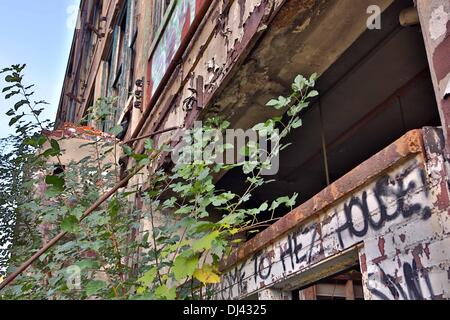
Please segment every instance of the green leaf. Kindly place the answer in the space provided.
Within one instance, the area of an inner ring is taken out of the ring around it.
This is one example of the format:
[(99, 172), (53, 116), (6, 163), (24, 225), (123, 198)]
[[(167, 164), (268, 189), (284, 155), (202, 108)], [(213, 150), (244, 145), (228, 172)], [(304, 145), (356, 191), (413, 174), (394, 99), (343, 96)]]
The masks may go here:
[(0, 69), (0, 74), (7, 72), (12, 71), (12, 68), (5, 68), (1, 70)]
[(218, 207), (219, 207), (225, 204), (235, 198), (236, 195), (230, 192), (225, 192), (227, 193), (223, 193), (212, 198), (211, 197), (212, 204), (213, 206)]
[(169, 288), (165, 285), (159, 287), (155, 290), (155, 294), (158, 298), (168, 300), (175, 300), (176, 298), (176, 287), (172, 288)]
[(34, 110), (32, 111), (34, 115), (38, 116), (42, 113), (43, 109), (37, 109), (39, 110)]
[(21, 100), (14, 105), (14, 109), (17, 111), (20, 107), (28, 103), (28, 101), (26, 100)]
[(16, 71), (18, 73), (22, 72), (23, 70), (26, 66), (26, 64), (21, 64), (23, 65), (17, 64), (13, 65), (12, 64), (12, 69)]
[(298, 75), (295, 79), (293, 84), (292, 86), (293, 90), (298, 92), (303, 90), (306, 83), (306, 79), (301, 75)]
[(288, 207), (292, 207), (295, 206), (297, 198), (298, 198), (298, 194), (296, 192), (291, 198), (290, 197), (286, 203), (287, 208)]
[(204, 284), (215, 284), (220, 282), (220, 277), (214, 270), (211, 265), (204, 265), (201, 269), (197, 269), (194, 273), (194, 277), (198, 280)]
[(165, 201), (164, 200), (163, 207), (164, 208), (173, 208), (175, 204), (177, 199), (175, 197), (171, 197), (171, 198)]
[(192, 206), (183, 206), (181, 207), (173, 213), (176, 215), (184, 215), (190, 213), (194, 210), (194, 207)]
[(61, 227), (63, 231), (71, 233), (77, 231), (78, 229), (79, 222), (77, 218), (73, 215), (70, 215), (68, 216), (62, 220), (61, 225)]
[(267, 210), (268, 208), (269, 207), (267, 202), (266, 202), (262, 204), (258, 209), (259, 212), (263, 212)]
[(148, 158), (148, 156), (144, 154), (131, 154), (130, 156), (138, 162)]
[(145, 142), (144, 146), (146, 150), (153, 150), (154, 144), (153, 145), (153, 140), (149, 139), (148, 138)]
[(51, 185), (55, 188), (61, 190), (65, 189), (64, 188), (65, 182), (64, 178), (54, 175), (48, 175), (50, 176), (46, 176), (45, 181), (47, 185)]
[(302, 119), (298, 118), (296, 118), (292, 124), (292, 126), (295, 130), (296, 129), (302, 126), (303, 124)]
[(82, 271), (87, 269), (89, 270), (96, 269), (98, 268), (98, 264), (96, 261), (92, 260), (85, 259), (85, 260), (78, 261), (75, 265), (79, 267), (81, 270)]
[(89, 281), (86, 286), (86, 295), (88, 296), (92, 296), (96, 294), (103, 289), (107, 287), (107, 286), (106, 282), (98, 280), (91, 280), (93, 281)]
[(127, 145), (123, 145), (123, 150), (125, 154), (129, 156), (133, 154), (133, 149), (129, 146)]
[(147, 288), (153, 283), (156, 278), (157, 274), (157, 269), (156, 267), (152, 267), (151, 269), (144, 273), (142, 277), (138, 279), (138, 281), (142, 286), (137, 290), (140, 294), (144, 293)]
[(187, 277), (191, 277), (197, 268), (198, 264), (198, 257), (196, 256), (189, 257), (187, 258), (183, 256), (179, 255), (175, 260), (174, 263), (173, 268), (175, 279), (175, 280), (180, 281), (186, 278)]
[(113, 218), (117, 217), (118, 214), (120, 209), (120, 204), (117, 198), (113, 198), (110, 202), (108, 208), (109, 215)]
[(12, 118), (11, 119), (9, 123), (9, 126), (12, 126), (20, 120), (23, 116), (22, 114), (21, 116), (17, 116)]
[(39, 147), (43, 145), (47, 140), (45, 136), (41, 135), (39, 135), (36, 140), (37, 147), (38, 145)]
[(310, 77), (309, 81), (309, 85), (312, 87), (316, 86), (315, 85), (316, 80), (318, 79), (318, 75), (317, 73), (313, 73)]
[(278, 100), (274, 99), (271, 100), (265, 105), (273, 107), (278, 105), (279, 101), (278, 103)]
[(278, 110), (283, 108), (290, 104), (291, 100), (290, 98), (285, 98), (287, 97), (280, 96), (277, 101), (274, 99), (269, 101), (266, 105), (274, 108)]
[(269, 210), (274, 211), (272, 210), (276, 210), (280, 205), (280, 202), (278, 200), (274, 200), (276, 201), (273, 201), (271, 206)]
[(118, 125), (114, 127), (110, 130), (110, 134), (114, 135), (115, 136), (119, 135), (123, 130), (123, 127), (120, 125)]
[(319, 92), (315, 90), (311, 91), (310, 91), (307, 97), (307, 98), (311, 98), (315, 97), (319, 95)]
[(146, 166), (150, 165), (151, 162), (149, 158), (147, 157), (144, 158), (140, 160), (139, 159), (138, 166)]
[(51, 104), (47, 102), (44, 100), (42, 100), (40, 101), (35, 102), (37, 101), (33, 102), (36, 104), (34, 105), (38, 105), (45, 104), (43, 105), (47, 105)]
[(12, 109), (11, 109), (5, 114), (9, 116), (14, 116), (15, 115), (15, 111)]
[(57, 189), (53, 187), (50, 187), (45, 190), (45, 197), (48, 199), (54, 198), (60, 195), (62, 191), (62, 190)]
[(14, 91), (12, 91), (4, 97), (6, 98), (4, 99), (9, 99), (14, 96), (20, 93), (20, 91), (18, 90)]
[(53, 139), (52, 138), (50, 142), (51, 144), (52, 149), (53, 147), (54, 152), (59, 154), (61, 150), (60, 147), (59, 143), (55, 140)]
[(2, 93), (6, 93), (5, 92), (10, 90), (17, 86), (17, 84), (14, 85), (6, 87), (3, 88)]
[(194, 252), (200, 252), (204, 250), (210, 250), (212, 246), (212, 242), (220, 236), (220, 232), (219, 231), (215, 231), (198, 240), (192, 245), (192, 250), (194, 250)]
[(8, 75), (5, 77), (5, 81), (8, 82), (12, 83), (13, 82), (19, 82), (21, 81), (21, 77), (19, 75), (15, 74), (13, 75)]
[(42, 155), (43, 156), (47, 158), (48, 157), (56, 156), (60, 153), (52, 148), (49, 149), (45, 150)]

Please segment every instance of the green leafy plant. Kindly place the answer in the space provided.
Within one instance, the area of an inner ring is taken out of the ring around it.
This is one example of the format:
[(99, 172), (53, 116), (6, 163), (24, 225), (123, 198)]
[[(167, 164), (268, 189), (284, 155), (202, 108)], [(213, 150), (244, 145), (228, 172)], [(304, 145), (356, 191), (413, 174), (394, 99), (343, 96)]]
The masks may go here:
[[(20, 98), (6, 114), (11, 118), (10, 125), (15, 126), (17, 134), (10, 148), (11, 152), (0, 159), (0, 174), (7, 175), (6, 168), (16, 162), (20, 164), (8, 179), (0, 179), (6, 191), (0, 200), (5, 202), (14, 187), (17, 194), (9, 204), (10, 215), (14, 223), (14, 237), (10, 222), (8, 241), (13, 241), (9, 266), (10, 273), (62, 230), (69, 234), (44, 254), (0, 294), (6, 299), (210, 299), (214, 293), (209, 290), (211, 284), (220, 282), (221, 271), (219, 265), (242, 240), (242, 234), (254, 232), (275, 221), (275, 210), (281, 206), (291, 209), (296, 203), (297, 194), (280, 198), (270, 203), (266, 202), (255, 208), (249, 208), (248, 203), (256, 189), (272, 182), (265, 179), (262, 173), (271, 166), (271, 160), (287, 147), (280, 140), (302, 125), (300, 114), (318, 93), (311, 89), (315, 86), (316, 75), (306, 78), (299, 76), (293, 82), (291, 95), (269, 101), (267, 107), (286, 110), (287, 118), (277, 117), (254, 126), (253, 130), (266, 137), (273, 135), (279, 137), (262, 162), (258, 160), (259, 146), (249, 141), (242, 150), (242, 160), (232, 165), (215, 162), (217, 154), (203, 152), (211, 146), (222, 152), (230, 147), (219, 139), (218, 134), (223, 133), (231, 124), (217, 118), (210, 119), (200, 128), (194, 128), (191, 135), (185, 136), (178, 151), (181, 160), (191, 159), (196, 152), (208, 155), (192, 161), (177, 161), (171, 168), (156, 165), (174, 149), (147, 139), (143, 153), (138, 154), (130, 146), (122, 145), (115, 139), (95, 140), (85, 145), (95, 150), (94, 154), (76, 163), (62, 165), (60, 157), (68, 151), (61, 148), (62, 141), (43, 134), (51, 122), (40, 120), (42, 101), (32, 102), (31, 86), (23, 84), (24, 65), (16, 65), (1, 71), (10, 85), (3, 90), (6, 99)], [(242, 194), (217, 189), (214, 180), (216, 173), (240, 168), (246, 175), (246, 191)], [(88, 215), (85, 214), (94, 202), (122, 180), (118, 159), (119, 149), (129, 160), (127, 173), (133, 179)], [(115, 98), (106, 98), (98, 101), (89, 114), (88, 122), (106, 121), (115, 102)], [(115, 127), (110, 130), (111, 137), (118, 134), (122, 128)], [(200, 144), (192, 144), (192, 137), (203, 136)], [(261, 218), (263, 213), (272, 213), (268, 221)], [(148, 168), (148, 175), (141, 171)]]

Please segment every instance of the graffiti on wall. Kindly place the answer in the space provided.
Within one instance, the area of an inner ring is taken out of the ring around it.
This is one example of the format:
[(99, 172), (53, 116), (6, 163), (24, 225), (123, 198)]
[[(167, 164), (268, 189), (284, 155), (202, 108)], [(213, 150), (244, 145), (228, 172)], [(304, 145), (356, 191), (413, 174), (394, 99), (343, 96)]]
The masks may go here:
[[(426, 230), (426, 226), (432, 223), (431, 200), (423, 168), (415, 158), (387, 175), (380, 177), (369, 186), (345, 199), (313, 220), (295, 230), (223, 275), (221, 282), (213, 288), (218, 299), (239, 299), (250, 295), (261, 289), (270, 287), (308, 269), (326, 258), (334, 256), (358, 244), (366, 242), (371, 244), (366, 252), (367, 261), (365, 267), (380, 267), (380, 263), (397, 264), (395, 257), (404, 251), (409, 252), (409, 247), (416, 239), (412, 236), (407, 239), (391, 231), (413, 224), (416, 229), (423, 229), (425, 238), (433, 238), (432, 230)], [(388, 271), (379, 271), (385, 275), (381, 280), (388, 284), (392, 290), (387, 295), (379, 290), (378, 294), (373, 294), (373, 298), (405, 299), (424, 297), (424, 291), (431, 291), (431, 297), (437, 296), (426, 277), (432, 276), (421, 269), (416, 260), (404, 262), (401, 268), (395, 268), (396, 273), (400, 269), (404, 275), (393, 280)], [(425, 277), (425, 288), (417, 280), (419, 276)], [(394, 270), (387, 266), (385, 270)], [(422, 241), (418, 235), (417, 241)]]
[(203, 4), (203, 0), (177, 0), (174, 8), (163, 31), (158, 43), (152, 55), (150, 62), (151, 96), (153, 95), (160, 84), (173, 59), (180, 47), (182, 41), (187, 34), (193, 22), (196, 15)]
[[(429, 274), (425, 271), (418, 268), (416, 261), (412, 260), (411, 262), (404, 262), (399, 272), (397, 271), (394, 275), (387, 272), (381, 267), (379, 267), (380, 280), (378, 284), (372, 285), (370, 281), (374, 281), (374, 273), (368, 274), (369, 280), (367, 287), (371, 294), (372, 294), (377, 298), (383, 300), (424, 300), (425, 296), (425, 289), (427, 292), (429, 297), (433, 300), (437, 298), (434, 293)], [(388, 292), (382, 292), (384, 291), (378, 287), (383, 287)], [(421, 282), (421, 277), (425, 281), (425, 286)]]
[[(357, 197), (352, 197), (344, 206), (343, 210), (345, 217), (345, 223), (339, 227), (337, 231), (341, 247), (345, 247), (341, 236), (343, 232), (347, 232), (352, 237), (360, 238), (366, 236), (370, 230), (377, 231), (381, 229), (387, 222), (395, 220), (400, 216), (405, 219), (418, 214), (422, 219), (427, 220), (431, 215), (431, 210), (429, 206), (419, 203), (408, 203), (405, 201), (409, 195), (417, 190), (418, 186), (423, 186), (423, 191), (428, 198), (424, 171), (420, 171), (420, 175), (418, 180), (408, 178), (413, 174), (415, 167), (414, 165), (404, 169), (401, 174), (393, 178), (389, 176), (385, 176), (379, 179), (372, 190), (372, 202), (378, 212), (376, 215), (372, 215), (373, 208), (369, 208), (370, 202), (367, 191), (363, 191), (361, 195)], [(362, 222), (358, 227), (354, 216), (359, 214), (362, 215)]]

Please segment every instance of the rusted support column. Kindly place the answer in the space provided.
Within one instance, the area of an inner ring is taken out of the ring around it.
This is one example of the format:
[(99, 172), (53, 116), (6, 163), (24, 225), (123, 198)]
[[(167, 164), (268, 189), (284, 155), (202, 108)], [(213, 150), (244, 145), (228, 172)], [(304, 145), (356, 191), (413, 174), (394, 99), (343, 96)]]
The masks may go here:
[(259, 292), (258, 295), (258, 299), (261, 300), (292, 300), (292, 293), (290, 292), (285, 291), (277, 289), (266, 289), (264, 290)]
[(424, 38), (434, 86), (446, 142), (446, 156), (449, 160), (450, 150), (450, 57), (450, 2), (447, 0), (417, 0), (417, 4), (419, 16)]

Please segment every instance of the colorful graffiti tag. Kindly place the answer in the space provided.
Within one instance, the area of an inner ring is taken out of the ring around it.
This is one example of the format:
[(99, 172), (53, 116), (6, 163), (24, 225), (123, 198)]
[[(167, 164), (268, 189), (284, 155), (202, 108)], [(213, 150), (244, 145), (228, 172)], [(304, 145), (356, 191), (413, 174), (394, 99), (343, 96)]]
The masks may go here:
[(155, 93), (177, 52), (180, 48), (182, 42), (192, 26), (194, 20), (204, 2), (203, 0), (177, 0), (174, 8), (168, 20), (167, 24), (151, 57), (150, 63), (151, 93), (151, 97)]

